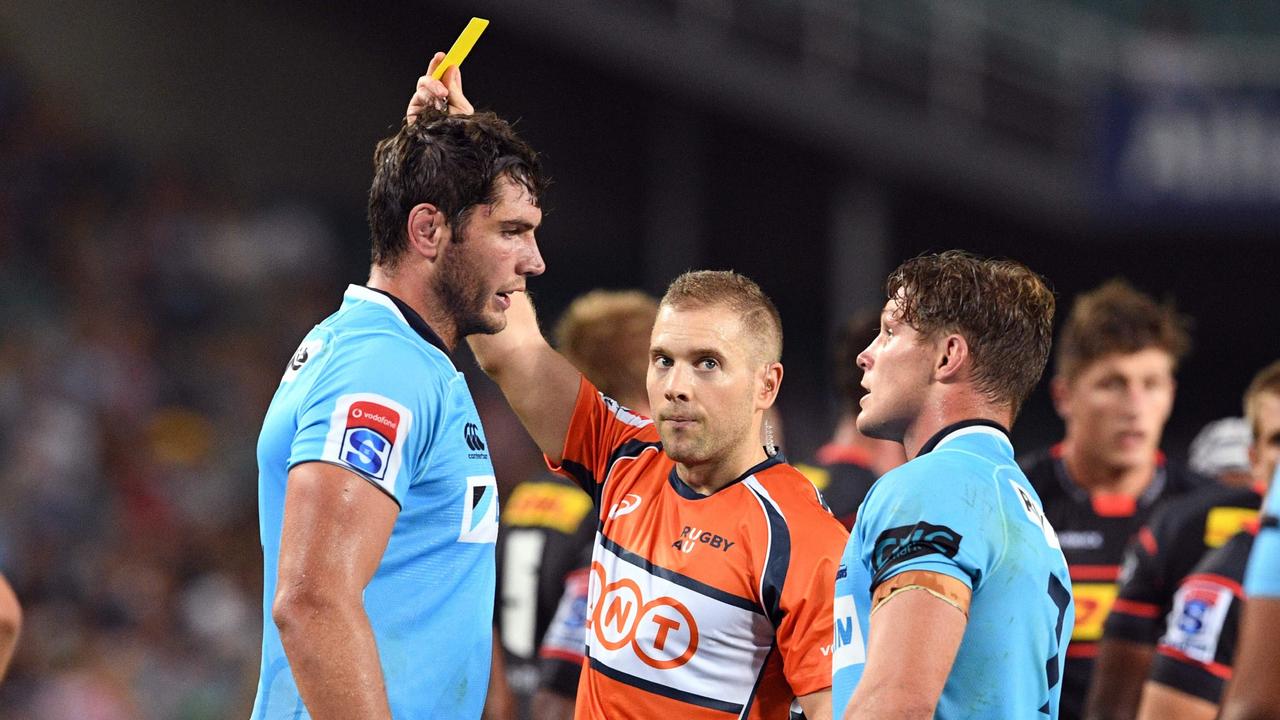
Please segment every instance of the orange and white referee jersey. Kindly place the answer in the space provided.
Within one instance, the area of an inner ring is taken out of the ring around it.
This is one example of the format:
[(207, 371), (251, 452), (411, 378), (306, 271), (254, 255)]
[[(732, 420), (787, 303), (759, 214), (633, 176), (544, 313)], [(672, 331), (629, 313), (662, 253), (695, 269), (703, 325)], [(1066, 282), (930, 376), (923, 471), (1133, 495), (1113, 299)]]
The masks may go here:
[(720, 720), (727, 718), (787, 718), (793, 699), (831, 687), (832, 604), (835, 574), (848, 533), (823, 505), (813, 485), (779, 457), (766, 460), (711, 496), (698, 495), (680, 480), (652, 422), (607, 399), (583, 379), (558, 471), (576, 480), (595, 498), (599, 520), (591, 568), (587, 613), (587, 652), (577, 696), (575, 717), (607, 719)]

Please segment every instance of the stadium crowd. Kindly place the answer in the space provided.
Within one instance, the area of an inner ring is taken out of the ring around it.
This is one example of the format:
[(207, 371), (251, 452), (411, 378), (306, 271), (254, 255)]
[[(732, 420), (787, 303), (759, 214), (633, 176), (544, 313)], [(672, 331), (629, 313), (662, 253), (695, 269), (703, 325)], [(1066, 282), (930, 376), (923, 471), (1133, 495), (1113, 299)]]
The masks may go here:
[[(287, 357), (310, 323), (332, 311), (333, 288), (344, 285), (340, 241), (323, 213), (302, 203), (254, 204), (190, 168), (140, 166), (82, 123), (71, 123), (9, 63), (0, 62), (0, 273), (0, 483), (0, 569), (23, 601), (23, 630), (15, 659), (0, 689), (0, 718), (219, 718), (248, 716), (258, 675), (262, 602), (255, 455), (260, 424)], [(1122, 284), (1110, 284), (1082, 302), (1086, 314), (1111, 301), (1120, 311), (1153, 312), (1158, 328), (1151, 342), (1078, 351), (1085, 367), (1113, 353), (1160, 352), (1154, 381), (1138, 373), (1128, 380), (1160, 385), (1149, 423), (1140, 429), (1135, 480), (1095, 493), (1070, 477), (1087, 473), (1090, 460), (1066, 410), (1067, 441), (1039, 458), (1045, 483), (1062, 482), (1062, 509), (1045, 506), (1067, 549), (1098, 551), (1073, 581), (1089, 585), (1086, 623), (1077, 618), (1078, 660), (1093, 662), (1122, 574), (1123, 553), (1142, 550), (1141, 529), (1162, 521), (1161, 504), (1214, 487), (1220, 474), (1247, 486), (1270, 479), (1250, 476), (1249, 442), (1266, 439), (1215, 429), (1192, 455), (1198, 473), (1169, 468), (1157, 447), (1172, 405), (1173, 373), (1187, 343), (1177, 317)], [(841, 498), (837, 516), (850, 525), (870, 481), (902, 461), (848, 430), (861, 390), (845, 376), (858, 348), (840, 347), (836, 355), (842, 425), (805, 471), (829, 496)], [(474, 388), (490, 445), (530, 448), (491, 387), (479, 382)], [(517, 644), (524, 656), (507, 658), (524, 702), (489, 708), (495, 718), (527, 717), (536, 680), (529, 677), (534, 641)], [(1089, 695), (1087, 667), (1070, 676), (1063, 717), (1083, 717)], [(497, 467), (504, 499), (524, 476), (545, 482), (530, 469), (537, 458), (524, 457)], [(549, 624), (560, 589), (539, 587), (539, 632)], [(1196, 552), (1224, 545), (1249, 519), (1239, 514), (1229, 530), (1220, 525)], [(580, 586), (580, 562), (560, 576), (538, 581)], [(1106, 320), (1072, 325), (1072, 332), (1105, 335)], [(876, 333), (854, 323), (847, 333), (856, 346)], [(1086, 375), (1088, 367), (1061, 369), (1066, 385)], [(527, 505), (510, 505), (525, 520), (542, 516)], [(1169, 613), (1175, 587), (1167, 587), (1159, 615)], [(1204, 521), (1182, 531), (1205, 537)], [(1070, 391), (1054, 390), (1060, 411)], [(1129, 504), (1097, 496), (1130, 495)], [(1147, 605), (1122, 605), (1142, 616)]]

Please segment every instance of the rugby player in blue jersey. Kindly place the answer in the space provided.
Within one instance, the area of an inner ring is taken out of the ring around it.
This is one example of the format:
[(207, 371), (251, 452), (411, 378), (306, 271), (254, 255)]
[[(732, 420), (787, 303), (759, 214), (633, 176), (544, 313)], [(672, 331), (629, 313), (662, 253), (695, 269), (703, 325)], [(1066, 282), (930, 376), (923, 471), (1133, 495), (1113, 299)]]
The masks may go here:
[(533, 235), (542, 218), (538, 203), (545, 184), (536, 155), (503, 120), (489, 113), (471, 114), (456, 67), (449, 69), (442, 83), (423, 76), (399, 132), (377, 144), (369, 203), (373, 264), (367, 285), (350, 285), (338, 310), (308, 333), (288, 364), (265, 418), (258, 446), (260, 526), (264, 557), (263, 658), (252, 718), (473, 719), (480, 717), (490, 669), (498, 495), (484, 432), (465, 381), (448, 354), (465, 335), (501, 331), (511, 296), (545, 268)]
[(880, 334), (858, 358), (866, 389), (856, 425), (863, 434), (903, 443), (909, 462), (878, 479), (864, 500), (836, 577), (833, 700), (836, 713), (845, 718), (1056, 718), (1063, 656), (1074, 616), (1066, 562), (1034, 490), (1016, 464), (1008, 432), (1020, 406), (1040, 378), (1050, 347), (1054, 297), (1039, 277), (1017, 262), (984, 260), (958, 250), (908, 260), (888, 277)]

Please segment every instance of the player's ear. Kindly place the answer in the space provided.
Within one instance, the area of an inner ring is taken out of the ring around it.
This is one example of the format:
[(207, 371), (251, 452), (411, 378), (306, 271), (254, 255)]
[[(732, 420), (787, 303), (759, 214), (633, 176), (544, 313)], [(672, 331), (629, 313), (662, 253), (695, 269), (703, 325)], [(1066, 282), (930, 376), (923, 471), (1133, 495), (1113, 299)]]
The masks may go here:
[(439, 254), (441, 246), (451, 236), (445, 215), (435, 206), (429, 203), (420, 203), (410, 210), (406, 227), (409, 249), (428, 260), (434, 260)]
[(967, 342), (960, 334), (951, 334), (944, 337), (938, 348), (938, 353), (935, 368), (935, 374), (939, 380), (946, 381), (957, 379), (962, 369), (968, 362), (970, 357)]
[(757, 399), (763, 408), (771, 407), (776, 400), (780, 387), (783, 375), (783, 365), (779, 362), (771, 362), (764, 367), (758, 388)]
[(1064, 420), (1068, 419), (1071, 413), (1071, 388), (1068, 380), (1060, 375), (1056, 375), (1051, 379), (1049, 387), (1051, 400), (1058, 415)]

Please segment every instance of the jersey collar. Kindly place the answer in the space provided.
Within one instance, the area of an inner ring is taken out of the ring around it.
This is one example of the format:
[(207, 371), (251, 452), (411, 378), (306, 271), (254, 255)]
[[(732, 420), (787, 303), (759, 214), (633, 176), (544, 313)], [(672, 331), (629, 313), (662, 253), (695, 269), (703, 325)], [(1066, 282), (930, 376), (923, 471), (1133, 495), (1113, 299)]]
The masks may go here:
[(1008, 430), (998, 423), (985, 419), (970, 419), (954, 423), (943, 428), (933, 435), (924, 445), (916, 457), (929, 453), (947, 443), (967, 435), (980, 434), (996, 437), (1009, 447), (1010, 452), (1013, 449)]
[(674, 463), (669, 473), (669, 482), (671, 486), (681, 497), (691, 500), (701, 500), (706, 499), (735, 485), (755, 474), (775, 465), (786, 462), (785, 457), (779, 452), (747, 470), (732, 481), (710, 495), (702, 495), (691, 488), (679, 477)]
[(348, 288), (346, 295), (350, 297), (379, 304), (389, 309), (395, 314), (428, 343), (436, 347), (448, 356), (449, 350), (443, 341), (431, 328), (421, 316), (406, 303), (388, 292), (370, 287), (352, 284)]

